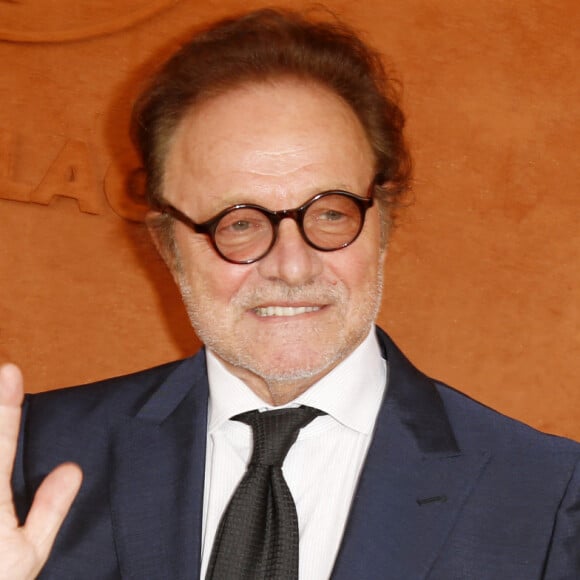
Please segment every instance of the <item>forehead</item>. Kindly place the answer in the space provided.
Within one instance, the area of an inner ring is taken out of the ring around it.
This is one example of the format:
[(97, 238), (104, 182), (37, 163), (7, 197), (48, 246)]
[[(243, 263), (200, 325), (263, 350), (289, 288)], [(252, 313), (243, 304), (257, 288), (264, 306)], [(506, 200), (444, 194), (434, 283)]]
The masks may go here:
[(320, 190), (334, 188), (355, 189), (371, 177), (374, 164), (373, 155), (364, 130), (355, 113), (339, 96), (319, 85), (293, 80), (248, 84), (210, 99), (195, 107), (179, 124), (171, 140), (165, 165), (164, 196), (175, 203), (197, 203), (201, 193), (217, 206), (227, 202), (252, 201), (248, 195), (256, 196), (255, 201), (263, 201), (264, 192), (283, 198), (310, 194)]

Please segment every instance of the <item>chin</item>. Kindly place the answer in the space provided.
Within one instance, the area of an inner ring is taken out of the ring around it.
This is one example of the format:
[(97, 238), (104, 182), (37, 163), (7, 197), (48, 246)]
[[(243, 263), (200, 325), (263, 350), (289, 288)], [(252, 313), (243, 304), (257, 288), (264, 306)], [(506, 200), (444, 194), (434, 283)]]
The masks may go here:
[(350, 353), (341, 351), (333, 351), (325, 353), (313, 353), (312, 349), (306, 350), (297, 349), (290, 352), (288, 350), (278, 353), (270, 351), (257, 358), (250, 355), (243, 357), (237, 357), (237, 361), (232, 364), (248, 369), (268, 383), (305, 381), (309, 379), (317, 379), (328, 372)]

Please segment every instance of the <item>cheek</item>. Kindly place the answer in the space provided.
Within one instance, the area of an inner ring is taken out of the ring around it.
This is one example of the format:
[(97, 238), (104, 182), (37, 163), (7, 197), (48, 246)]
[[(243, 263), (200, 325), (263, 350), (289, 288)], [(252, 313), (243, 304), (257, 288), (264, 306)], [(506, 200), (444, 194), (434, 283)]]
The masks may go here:
[(351, 294), (355, 294), (359, 292), (368, 292), (370, 286), (374, 288), (377, 280), (381, 273), (384, 263), (384, 252), (380, 249), (378, 233), (373, 231), (371, 236), (360, 237), (353, 245), (345, 249), (345, 253), (338, 252), (334, 261), (330, 260), (330, 269), (341, 282), (345, 284)]
[(378, 256), (375, 255), (371, 256), (375, 259), (370, 259), (368, 254), (365, 256), (361, 256), (356, 260), (351, 261), (345, 273), (347, 285), (348, 285), (352, 294), (363, 293), (368, 293), (370, 287), (374, 289), (378, 275), (377, 269), (378, 263)]
[(182, 235), (176, 235), (176, 243), (181, 276), (192, 291), (194, 299), (202, 303), (219, 303), (223, 307), (229, 304), (238, 291), (242, 288), (251, 272), (253, 266), (238, 266), (227, 262), (220, 258), (204, 239), (194, 238)]

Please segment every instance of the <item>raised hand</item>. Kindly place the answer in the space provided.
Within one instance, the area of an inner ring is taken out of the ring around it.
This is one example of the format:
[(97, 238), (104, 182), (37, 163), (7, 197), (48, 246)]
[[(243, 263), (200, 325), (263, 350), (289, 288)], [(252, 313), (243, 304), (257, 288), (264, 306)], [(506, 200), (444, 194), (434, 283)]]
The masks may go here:
[(21, 373), (15, 365), (7, 364), (0, 367), (0, 580), (26, 580), (36, 578), (47, 559), (59, 529), (81, 485), (82, 475), (80, 468), (74, 464), (63, 464), (50, 473), (45, 479), (38, 490), (24, 526), (19, 526), (14, 507), (10, 482), (16, 450), (23, 396), (23, 383)]

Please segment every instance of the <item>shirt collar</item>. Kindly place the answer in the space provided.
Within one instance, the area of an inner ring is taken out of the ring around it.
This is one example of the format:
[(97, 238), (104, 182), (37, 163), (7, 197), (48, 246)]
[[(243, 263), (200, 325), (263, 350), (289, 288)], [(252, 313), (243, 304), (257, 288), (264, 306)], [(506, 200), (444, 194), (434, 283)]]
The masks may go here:
[[(372, 431), (386, 385), (387, 363), (382, 357), (375, 330), (372, 328), (365, 340), (346, 358), (319, 381), (286, 406), (306, 405), (320, 409), (344, 425), (359, 432), (368, 434)], [(226, 368), (211, 350), (206, 349), (206, 354), (210, 395), (208, 413), (208, 432), (212, 433), (231, 417), (243, 412), (256, 409), (264, 410), (274, 408), (256, 395), (249, 387)]]

